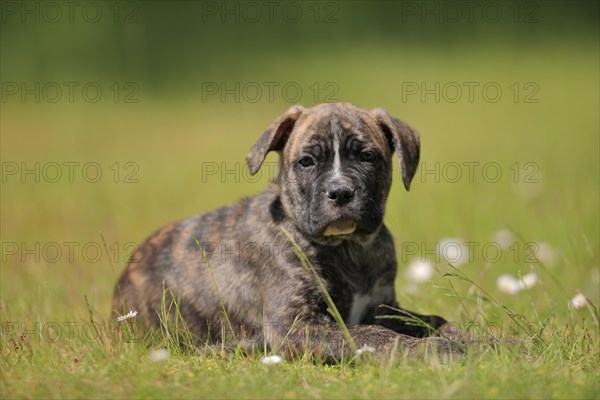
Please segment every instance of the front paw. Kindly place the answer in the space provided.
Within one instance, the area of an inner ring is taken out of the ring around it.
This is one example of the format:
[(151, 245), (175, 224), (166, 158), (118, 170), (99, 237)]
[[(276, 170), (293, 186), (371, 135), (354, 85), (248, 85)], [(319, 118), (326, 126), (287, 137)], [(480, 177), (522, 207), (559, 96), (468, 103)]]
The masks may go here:
[(467, 343), (473, 341), (473, 338), (471, 334), (461, 329), (455, 325), (447, 322), (437, 329), (437, 334), (443, 338), (454, 342), (461, 343)]

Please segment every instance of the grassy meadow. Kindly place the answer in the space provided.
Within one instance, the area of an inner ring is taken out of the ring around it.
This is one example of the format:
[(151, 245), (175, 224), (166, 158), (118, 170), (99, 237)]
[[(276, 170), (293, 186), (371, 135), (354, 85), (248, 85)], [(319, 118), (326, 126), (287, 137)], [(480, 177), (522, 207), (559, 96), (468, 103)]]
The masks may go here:
[[(20, 93), (3, 98), (0, 117), (2, 174), (1, 194), (0, 369), (0, 398), (600, 398), (600, 298), (598, 34), (594, 34), (532, 41), (475, 38), (447, 46), (399, 44), (367, 38), (332, 49), (307, 46), (299, 49), (281, 48), (274, 55), (264, 50), (259, 57), (240, 50), (239, 62), (204, 68), (198, 76), (186, 75), (179, 80), (166, 72), (161, 87), (146, 77), (135, 80), (135, 65), (125, 78), (82, 70), (38, 69), (3, 59), (2, 82), (70, 81), (97, 82), (105, 92), (100, 102), (88, 102), (77, 89), (74, 101), (21, 100)], [(136, 319), (118, 323), (109, 317), (113, 287), (134, 246), (163, 224), (215, 208), (260, 191), (269, 181), (266, 172), (259, 180), (249, 179), (243, 163), (247, 151), (271, 121), (296, 102), (309, 106), (327, 100), (347, 101), (366, 108), (382, 107), (421, 132), (421, 165), (407, 194), (396, 168), (385, 220), (397, 243), (398, 261), (397, 292), (401, 305), (412, 310), (441, 315), (465, 328), (484, 334), (516, 336), (526, 344), (528, 356), (509, 351), (470, 354), (455, 363), (392, 360), (388, 363), (361, 361), (322, 365), (307, 358), (263, 366), (260, 354), (181, 352), (160, 335), (145, 341), (129, 341), (122, 328)], [(205, 91), (214, 84), (278, 83), (271, 101), (265, 92), (255, 101), (251, 84), (239, 99)], [(435, 253), (436, 242), (454, 237), (470, 245), (473, 254), (454, 268)], [(535, 272), (536, 281), (515, 293), (497, 283), (499, 277), (508, 273), (516, 279)], [(416, 282), (406, 270), (420, 256), (428, 259), (435, 271), (423, 282)], [(294, 103), (280, 89), (290, 81), (303, 90)], [(131, 80), (139, 90), (131, 97), (138, 102), (122, 102)], [(171, 355), (161, 362), (153, 358), (153, 351), (165, 347)], [(49, 49), (29, 50), (41, 59), (56, 57)], [(496, 250), (499, 230), (509, 237), (498, 255)], [(588, 300), (580, 309), (571, 302), (579, 292)], [(119, 81), (119, 101), (114, 101), (113, 81)], [(10, 46), (2, 55), (23, 55)], [(237, 56), (222, 50), (223, 61)]]

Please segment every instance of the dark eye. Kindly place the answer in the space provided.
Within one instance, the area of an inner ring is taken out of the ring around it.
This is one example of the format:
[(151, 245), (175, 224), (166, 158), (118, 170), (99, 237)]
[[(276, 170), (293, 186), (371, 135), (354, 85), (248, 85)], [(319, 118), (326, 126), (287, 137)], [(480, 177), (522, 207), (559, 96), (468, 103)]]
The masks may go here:
[(314, 161), (312, 157), (306, 156), (299, 160), (298, 163), (303, 167), (308, 167), (314, 165)]
[(371, 162), (375, 161), (376, 157), (376, 155), (374, 152), (368, 151), (363, 151), (365, 152), (361, 152), (359, 156), (359, 160), (363, 162)]

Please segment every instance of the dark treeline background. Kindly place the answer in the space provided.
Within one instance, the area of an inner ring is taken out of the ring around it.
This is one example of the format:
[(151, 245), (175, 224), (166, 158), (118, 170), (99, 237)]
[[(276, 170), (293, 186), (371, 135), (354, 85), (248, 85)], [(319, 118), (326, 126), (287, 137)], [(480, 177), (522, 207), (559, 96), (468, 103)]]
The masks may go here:
[(229, 2), (203, 1), (76, 2), (70, 6), (68, 2), (8, 1), (2, 3), (2, 80), (114, 79), (143, 82), (146, 89), (156, 92), (170, 91), (174, 82), (216, 79), (226, 73), (228, 78), (245, 77), (261, 67), (271, 68), (282, 60), (296, 64), (318, 61), (318, 54), (349, 53), (355, 47), (373, 46), (400, 54), (404, 51), (417, 52), (424, 47), (427, 51), (450, 52), (468, 45), (470, 49), (491, 47), (504, 44), (511, 48), (527, 48), (555, 42), (592, 40), (598, 36), (598, 1), (493, 2), (393, 1), (312, 1), (278, 2), (273, 1)]

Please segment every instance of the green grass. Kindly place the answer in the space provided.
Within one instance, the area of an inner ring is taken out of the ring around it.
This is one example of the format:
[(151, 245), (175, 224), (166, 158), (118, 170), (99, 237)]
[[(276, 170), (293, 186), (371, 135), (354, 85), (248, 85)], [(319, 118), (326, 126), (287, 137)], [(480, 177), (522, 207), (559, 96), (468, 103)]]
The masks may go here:
[[(383, 107), (422, 132), (422, 160), (430, 169), (435, 163), (496, 162), (502, 166), (503, 179), (491, 184), (476, 174), (474, 182), (446, 183), (418, 173), (408, 194), (402, 187), (397, 170), (385, 220), (397, 242), (399, 270), (396, 286), (401, 304), (411, 310), (441, 315), (477, 332), (519, 336), (529, 348), (529, 358), (508, 351), (469, 354), (465, 360), (444, 364), (397, 360), (381, 364), (371, 361), (322, 365), (307, 358), (268, 367), (260, 363), (260, 354), (178, 351), (168, 335), (159, 334), (136, 343), (123, 325), (109, 319), (113, 286), (134, 244), (165, 223), (211, 209), (261, 190), (267, 179), (251, 183), (231, 178), (201, 180), (202, 161), (241, 163), (248, 149), (268, 124), (290, 105), (285, 102), (248, 104), (200, 103), (200, 94), (174, 98), (142, 97), (139, 104), (26, 104), (2, 103), (2, 162), (98, 162), (104, 175), (99, 182), (22, 183), (12, 178), (2, 183), (2, 235), (1, 294), (2, 318), (0, 394), (2, 398), (94, 397), (111, 398), (313, 398), (330, 397), (349, 398), (599, 398), (600, 337), (596, 309), (591, 305), (578, 311), (568, 304), (578, 291), (599, 307), (599, 183), (598, 58), (594, 43), (580, 42), (530, 48), (481, 49), (476, 55), (467, 47), (450, 54), (413, 49), (407, 54), (388, 49), (355, 49), (351, 52), (311, 54), (321, 64), (308, 66), (292, 77), (283, 72), (294, 66), (288, 60), (266, 65), (255, 75), (235, 78), (256, 81), (297, 80), (307, 87), (313, 82), (336, 81), (340, 89), (338, 98), (366, 107)], [(414, 256), (401, 255), (406, 241), (430, 250), (443, 237), (457, 237), (480, 243), (489, 242), (497, 230), (507, 227), (514, 232), (519, 251), (507, 250), (498, 261), (487, 265), (479, 249), (457, 272), (441, 260), (434, 263), (437, 271), (429, 282), (411, 286), (403, 273)], [(507, 97), (496, 103), (400, 101), (402, 81), (450, 82), (461, 81), (499, 82), (505, 91), (514, 82), (535, 81), (540, 89), (537, 104), (515, 103)], [(524, 275), (533, 270), (540, 280), (533, 288), (511, 295), (500, 292), (495, 283), (500, 274)], [(552, 266), (526, 260), (526, 242), (548, 242), (555, 250), (558, 258)], [(53, 253), (7, 254), (5, 245), (10, 242), (29, 249), (58, 242), (64, 254), (52, 263)], [(538, 184), (514, 184), (510, 165), (536, 164)], [(111, 167), (117, 161), (123, 174), (125, 162), (136, 162), (138, 183), (114, 182)], [(163, 347), (171, 349), (171, 358), (161, 363), (149, 361), (150, 350)], [(377, 72), (357, 80), (370, 64), (379, 66)], [(70, 259), (65, 243), (79, 243)], [(92, 250), (98, 248), (102, 252), (97, 261)], [(524, 189), (534, 189), (531, 196), (522, 195)], [(81, 249), (91, 243), (87, 256)], [(336, 65), (349, 66), (340, 72)]]

